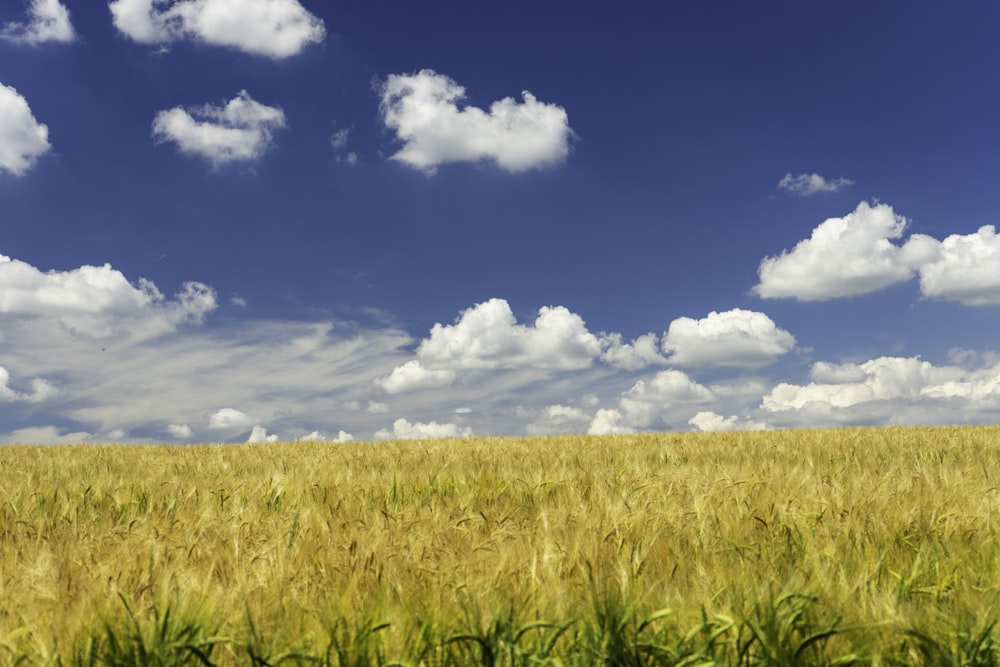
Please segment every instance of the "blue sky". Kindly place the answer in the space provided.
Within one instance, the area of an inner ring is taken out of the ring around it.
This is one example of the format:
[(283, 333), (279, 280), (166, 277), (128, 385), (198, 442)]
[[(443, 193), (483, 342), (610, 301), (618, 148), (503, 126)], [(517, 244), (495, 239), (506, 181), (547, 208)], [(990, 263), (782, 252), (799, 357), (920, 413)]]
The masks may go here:
[(577, 3), (418, 3), (285, 0), (11, 0), (0, 12), (0, 441), (230, 441), (707, 430), (872, 424), (992, 422), (1000, 410), (1000, 360), (996, 340), (1000, 299), (1000, 240), (995, 231), (999, 91), (990, 77), (1000, 56), (996, 3), (867, 2)]

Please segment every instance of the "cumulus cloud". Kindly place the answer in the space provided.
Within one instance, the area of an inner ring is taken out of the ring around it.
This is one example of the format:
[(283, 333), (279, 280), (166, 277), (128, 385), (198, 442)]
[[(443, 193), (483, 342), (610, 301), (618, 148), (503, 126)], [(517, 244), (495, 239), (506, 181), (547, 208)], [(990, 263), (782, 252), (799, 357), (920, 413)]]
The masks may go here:
[(297, 438), (297, 442), (324, 442), (345, 443), (354, 441), (354, 435), (343, 430), (339, 430), (338, 435), (333, 438), (328, 438), (324, 436), (318, 431), (314, 431), (306, 435)]
[(28, 9), (28, 23), (9, 22), (0, 29), (0, 40), (33, 45), (51, 41), (58, 42), (72, 42), (75, 38), (75, 32), (71, 23), (68, 9), (58, 0), (31, 0)]
[(168, 424), (167, 429), (168, 433), (173, 437), (179, 439), (189, 439), (193, 437), (193, 432), (189, 425), (185, 424)]
[(422, 341), (417, 351), (418, 359), (429, 366), (459, 369), (485, 369), (510, 368), (529, 365), (535, 368), (556, 369), (578, 369), (588, 367), (601, 353), (601, 343), (596, 336), (588, 331), (582, 318), (561, 306), (540, 308), (533, 326), (518, 325), (508, 303), (502, 299), (495, 298), (462, 312), (453, 325), (434, 324), (428, 338)]
[(763, 397), (762, 408), (770, 412), (807, 409), (814, 412), (828, 412), (875, 401), (891, 401), (926, 396), (941, 395), (942, 387), (955, 387), (965, 374), (959, 367), (937, 367), (919, 358), (880, 357), (860, 364), (836, 364), (821, 362), (813, 365), (810, 384), (804, 385), (780, 383)]
[(764, 313), (739, 309), (723, 312), (711, 312), (704, 318), (699, 320), (683, 317), (676, 319), (670, 324), (662, 345), (664, 352), (668, 353), (667, 362), (688, 366), (712, 365), (717, 366), (758, 367), (770, 364), (779, 356), (794, 348), (796, 341), (790, 333), (780, 328)]
[(453, 383), (457, 376), (456, 372), (449, 370), (430, 370), (422, 366), (419, 360), (412, 360), (395, 368), (389, 375), (375, 380), (376, 384), (388, 393), (394, 394), (417, 390), (444, 387)]
[(577, 407), (556, 404), (546, 406), (536, 420), (526, 426), (526, 432), (530, 435), (539, 435), (577, 433), (585, 431), (592, 418), (588, 413)]
[(625, 418), (621, 411), (614, 409), (599, 409), (592, 420), (587, 432), (590, 435), (617, 435), (634, 433), (635, 429), (624, 424)]
[(250, 444), (263, 443), (272, 443), (278, 441), (278, 436), (273, 434), (268, 436), (266, 429), (259, 425), (255, 425), (249, 437), (246, 442)]
[(766, 423), (750, 419), (743, 420), (734, 415), (726, 418), (712, 411), (700, 411), (687, 422), (701, 432), (746, 431), (766, 430), (770, 428)]
[(982, 226), (975, 234), (961, 235), (951, 235), (939, 242), (926, 235), (913, 235), (904, 247), (917, 258), (921, 290), (926, 297), (960, 302), (966, 305), (976, 306), (1000, 304), (1000, 239), (993, 225)]
[(913, 277), (913, 265), (919, 260), (891, 242), (901, 237), (908, 221), (894, 213), (890, 206), (883, 204), (869, 205), (863, 201), (853, 212), (841, 218), (829, 218), (814, 229), (810, 238), (801, 241), (790, 251), (784, 251), (780, 256), (764, 258), (758, 269), (760, 283), (753, 288), (754, 293), (763, 298), (793, 298), (803, 301), (817, 301), (869, 293)]
[(392, 430), (380, 429), (375, 434), (375, 438), (379, 440), (396, 439), (430, 439), (471, 437), (472, 433), (471, 429), (467, 427), (461, 427), (452, 423), (440, 424), (434, 421), (426, 423), (417, 422), (412, 424), (406, 418), (399, 418), (394, 421)]
[(496, 297), (462, 311), (452, 324), (435, 324), (416, 350), (416, 358), (396, 367), (389, 375), (376, 379), (376, 384), (389, 393), (400, 393), (418, 389), (439, 388), (454, 384), (461, 377), (464, 381), (490, 371), (508, 371), (525, 381), (527, 375), (536, 378), (592, 368), (596, 360), (626, 371), (636, 371), (648, 366), (667, 363), (658, 350), (657, 335), (648, 333), (626, 344), (620, 333), (591, 333), (579, 315), (562, 306), (541, 307), (533, 323), (518, 323), (507, 301)]
[(126, 36), (138, 42), (148, 44), (165, 44), (185, 39), (238, 49), (242, 51), (275, 59), (285, 58), (299, 53), (309, 44), (322, 42), (326, 33), (323, 21), (304, 9), (298, 0), (114, 0), (109, 5), (116, 28)]
[(100, 267), (86, 265), (72, 270), (43, 272), (25, 262), (0, 255), (0, 314), (59, 316), (91, 315), (103, 313), (124, 313), (147, 307), (157, 300), (158, 294), (154, 286), (146, 281), (134, 287), (124, 275), (107, 264)]
[(761, 298), (795, 298), (802, 301), (817, 301), (872, 292), (919, 275), (921, 293), (928, 298), (953, 301), (972, 306), (1000, 305), (1000, 239), (993, 225), (981, 226), (975, 234), (953, 234), (941, 241), (924, 234), (913, 234), (902, 245), (892, 242), (902, 237), (907, 221), (894, 213), (889, 205), (860, 203), (855, 211), (842, 218), (829, 218), (813, 230), (811, 238), (800, 241), (793, 250), (762, 260), (758, 272), (760, 282), (752, 290)]
[(828, 180), (816, 173), (808, 174), (804, 173), (794, 176), (788, 172), (778, 183), (779, 188), (789, 193), (804, 197), (819, 194), (833, 193), (853, 184), (852, 180), (845, 178), (839, 178)]
[(198, 282), (185, 283), (172, 301), (167, 301), (152, 281), (141, 279), (134, 285), (108, 264), (99, 267), (87, 265), (65, 271), (52, 270), (45, 273), (25, 262), (0, 255), (0, 315), (19, 317), (42, 317), (55, 318), (69, 330), (84, 336), (106, 337), (125, 331), (139, 337), (150, 337), (172, 330), (182, 324), (201, 323), (206, 314), (216, 308), (215, 291)]
[(231, 408), (223, 408), (218, 410), (209, 417), (208, 428), (220, 430), (227, 429), (245, 429), (254, 423), (254, 419), (241, 411)]
[(0, 83), (0, 170), (6, 171), (20, 177), (33, 167), (38, 158), (50, 149), (47, 126), (37, 122), (25, 98), (14, 88)]
[(592, 434), (630, 433), (642, 430), (663, 428), (682, 411), (687, 410), (689, 406), (715, 401), (716, 397), (712, 390), (693, 380), (683, 372), (675, 369), (659, 371), (652, 379), (640, 379), (627, 391), (620, 396), (618, 407), (613, 409), (602, 409), (597, 411), (588, 431)]
[(659, 353), (657, 336), (651, 332), (637, 338), (631, 343), (624, 343), (622, 334), (616, 333), (605, 333), (601, 335), (601, 342), (604, 349), (601, 354), (601, 360), (613, 366), (629, 371), (637, 371), (651, 365), (667, 364), (667, 360)]
[(157, 113), (152, 124), (152, 134), (156, 143), (173, 142), (182, 153), (203, 158), (216, 167), (233, 162), (257, 160), (272, 144), (273, 132), (286, 126), (285, 114), (280, 108), (267, 106), (253, 100), (244, 89), (223, 107), (208, 105), (187, 108), (177, 107)]
[(381, 114), (386, 127), (394, 131), (404, 146), (391, 158), (409, 166), (431, 173), (441, 164), (490, 160), (506, 171), (518, 172), (560, 163), (567, 157), (572, 133), (566, 111), (558, 105), (539, 102), (529, 91), (522, 92), (523, 101), (519, 103), (510, 97), (494, 102), (488, 112), (473, 106), (458, 107), (458, 103), (465, 98), (465, 89), (447, 76), (426, 69), (411, 75), (400, 74), (390, 75), (381, 88)]

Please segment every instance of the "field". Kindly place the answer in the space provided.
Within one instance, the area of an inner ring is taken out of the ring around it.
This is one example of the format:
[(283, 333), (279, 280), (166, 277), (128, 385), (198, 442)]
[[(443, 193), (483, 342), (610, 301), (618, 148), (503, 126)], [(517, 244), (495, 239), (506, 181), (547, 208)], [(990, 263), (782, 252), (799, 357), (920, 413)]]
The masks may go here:
[(50, 665), (301, 664), (354, 665), (796, 665), (987, 665), (1000, 663), (1000, 427), (955, 427), (394, 442), (375, 444), (302, 444), (163, 446), (0, 447), (0, 664)]

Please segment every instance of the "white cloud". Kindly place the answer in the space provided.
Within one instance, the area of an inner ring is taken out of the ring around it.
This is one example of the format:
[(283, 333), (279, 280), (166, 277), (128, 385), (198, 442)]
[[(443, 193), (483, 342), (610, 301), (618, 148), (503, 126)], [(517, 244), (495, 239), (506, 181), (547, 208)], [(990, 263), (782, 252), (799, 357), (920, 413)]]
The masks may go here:
[(601, 360), (616, 367), (629, 371), (640, 370), (650, 365), (659, 365), (666, 364), (667, 360), (659, 353), (657, 336), (650, 332), (637, 338), (630, 343), (624, 343), (621, 333), (601, 333), (601, 342), (604, 349), (601, 355)]
[(57, 387), (51, 383), (41, 378), (34, 378), (31, 382), (31, 393), (26, 393), (17, 391), (10, 387), (11, 376), (8, 370), (0, 365), (0, 401), (12, 401), (32, 403), (40, 403), (55, 396), (59, 393)]
[(472, 433), (471, 429), (467, 427), (461, 427), (452, 423), (440, 424), (434, 421), (427, 423), (410, 423), (406, 418), (399, 418), (394, 421), (392, 430), (380, 429), (375, 434), (375, 438), (379, 440), (394, 439), (430, 439), (471, 437)]
[(185, 424), (170, 424), (167, 426), (167, 430), (173, 438), (184, 439), (189, 439), (193, 437), (193, 432), (189, 425)]
[(525, 366), (548, 369), (578, 369), (587, 367), (601, 354), (601, 342), (587, 330), (582, 318), (561, 306), (541, 308), (533, 326), (518, 325), (506, 300), (494, 298), (462, 312), (454, 325), (434, 324), (428, 338), (423, 340), (417, 351), (418, 360), (430, 367), (444, 367), (454, 369), (492, 369)]
[(42, 377), (57, 386), (60, 393), (44, 402), (45, 415), (20, 403), (2, 403), (7, 410), (0, 417), (9, 429), (46, 424), (75, 423), (74, 429), (98, 434), (116, 426), (126, 428), (136, 438), (158, 438), (168, 424), (206, 424), (219, 408), (239, 408), (239, 414), (224, 412), (214, 418), (214, 438), (229, 439), (248, 432), (254, 424), (265, 423), (282, 433), (295, 432), (303, 421), (332, 433), (349, 424), (348, 432), (373, 432), (385, 418), (380, 414), (342, 409), (341, 403), (356, 401), (365, 406), (375, 390), (371, 379), (389, 371), (405, 357), (404, 347), (413, 341), (405, 333), (391, 329), (356, 330), (349, 324), (335, 326), (328, 322), (245, 320), (208, 327), (184, 327), (147, 338), (123, 333), (97, 340), (76, 335), (53, 318), (37, 317), (12, 319), (0, 316), (3, 334), (0, 355), (14, 380), (10, 387), (27, 394), (31, 389), (30, 381), (17, 378)]
[(350, 128), (345, 128), (335, 132), (330, 138), (330, 142), (333, 148), (339, 150), (347, 147), (348, 137), (350, 133)]
[(917, 397), (922, 394), (935, 395), (935, 387), (955, 382), (963, 376), (963, 371), (956, 367), (937, 367), (919, 358), (880, 357), (860, 364), (833, 364), (821, 362), (814, 365), (811, 374), (812, 381), (807, 385), (780, 383), (764, 396), (761, 408), (770, 412), (807, 409), (825, 412), (875, 401), (890, 401)]
[(522, 92), (523, 102), (518, 103), (510, 97), (494, 102), (488, 113), (474, 106), (458, 107), (457, 103), (465, 97), (465, 89), (447, 76), (426, 69), (411, 75), (390, 75), (382, 87), (381, 113), (386, 126), (395, 131), (403, 146), (392, 158), (417, 169), (432, 172), (443, 163), (493, 160), (504, 170), (515, 172), (552, 165), (563, 161), (569, 153), (569, 143), (573, 133), (569, 126), (566, 111), (558, 105), (541, 103), (528, 91)]
[(816, 173), (808, 174), (804, 173), (794, 176), (788, 172), (778, 183), (779, 188), (793, 194), (804, 197), (824, 193), (833, 193), (853, 184), (852, 180), (845, 178), (839, 178), (828, 180)]
[(902, 237), (907, 221), (885, 204), (870, 206), (862, 201), (854, 212), (842, 218), (830, 218), (814, 229), (811, 238), (799, 242), (792, 251), (784, 251), (780, 256), (764, 258), (758, 269), (760, 281), (752, 290), (762, 298), (795, 298), (802, 301), (814, 301), (869, 293), (919, 275), (921, 293), (928, 298), (955, 301), (969, 306), (1000, 305), (1000, 236), (993, 225), (981, 226), (976, 233), (964, 235), (953, 234), (940, 241), (924, 234), (913, 234), (900, 246), (892, 241)]
[(9, 22), (0, 30), (0, 39), (18, 43), (33, 45), (49, 41), (60, 42), (72, 42), (75, 38), (75, 34), (67, 8), (58, 0), (31, 0), (28, 9), (28, 15), (29, 19), (27, 23)]
[(139, 286), (133, 286), (122, 273), (111, 268), (110, 263), (100, 267), (87, 265), (67, 271), (50, 271), (45, 273), (24, 262), (0, 254), (0, 313), (22, 315), (71, 317), (81, 315), (95, 315), (109, 313), (126, 313), (145, 308), (156, 302), (160, 296), (152, 283), (140, 281)]
[(306, 435), (297, 438), (297, 442), (326, 442), (345, 443), (354, 441), (354, 436), (351, 434), (343, 430), (339, 430), (338, 435), (334, 438), (328, 438), (324, 436), (318, 431), (314, 431)]
[(858, 364), (827, 364), (814, 366), (810, 384), (803, 385), (780, 383), (762, 398), (760, 412), (769, 422), (786, 427), (811, 427), (844, 424), (905, 424), (912, 425), (935, 424), (993, 423), (1000, 408), (1000, 364), (968, 370), (957, 366), (936, 366), (919, 358), (881, 357)]
[(208, 424), (208, 428), (221, 430), (226, 429), (245, 429), (254, 423), (254, 419), (248, 415), (238, 410), (231, 408), (221, 408), (211, 415)]
[(761, 298), (795, 298), (801, 301), (816, 301), (869, 293), (912, 278), (913, 264), (916, 260), (890, 241), (902, 236), (907, 221), (902, 217), (895, 215), (891, 207), (884, 204), (869, 205), (863, 201), (855, 211), (841, 218), (829, 218), (814, 229), (810, 238), (799, 242), (792, 251), (784, 251), (780, 256), (764, 258), (757, 271), (761, 282), (752, 289)]
[(682, 317), (671, 322), (662, 344), (664, 352), (669, 354), (667, 361), (674, 364), (690, 366), (712, 365), (719, 366), (756, 367), (768, 365), (775, 361), (777, 357), (793, 349), (796, 341), (790, 333), (780, 328), (764, 313), (739, 309), (734, 309), (724, 312), (710, 312), (705, 318), (698, 320)]
[(152, 132), (155, 143), (174, 142), (182, 153), (203, 158), (216, 167), (233, 162), (257, 160), (271, 146), (273, 132), (286, 126), (285, 114), (280, 108), (267, 106), (253, 100), (244, 89), (223, 107), (209, 105), (187, 108), (177, 107), (157, 113), (152, 124)]
[(624, 416), (618, 409), (599, 409), (592, 421), (587, 432), (590, 435), (617, 435), (634, 433), (635, 429), (624, 424)]
[(140, 338), (153, 336), (176, 329), (180, 324), (196, 324), (202, 322), (205, 315), (216, 308), (215, 291), (201, 283), (189, 282), (184, 284), (173, 300), (167, 301), (152, 282), (141, 278), (136, 285), (131, 284), (124, 275), (107, 264), (99, 267), (87, 265), (66, 271), (42, 271), (22, 261), (0, 255), (0, 314), (22, 318), (39, 317), (55, 318), (65, 327), (76, 334), (92, 337), (107, 337), (124, 332)]
[(592, 419), (591, 415), (580, 408), (556, 404), (546, 406), (536, 420), (526, 426), (526, 432), (530, 435), (537, 435), (579, 433), (584, 432)]
[(947, 357), (950, 362), (955, 365), (970, 368), (978, 366), (981, 367), (992, 366), (1000, 363), (1000, 354), (992, 350), (983, 350), (981, 351), (956, 347), (947, 350)]
[[(173, 298), (164, 298), (152, 283), (131, 280), (109, 266), (45, 272), (17, 260), (0, 261), (0, 420), (6, 427), (0, 441), (37, 436), (56, 443), (67, 437), (101, 439), (120, 431), (129, 441), (190, 440), (201, 429), (214, 440), (246, 440), (255, 426), (268, 425), (256, 438), (328, 435), (345, 442), (351, 434), (386, 437), (453, 437), (474, 433), (490, 435), (702, 429), (809, 426), (849, 423), (929, 423), (994, 421), (1000, 405), (1000, 367), (992, 352), (954, 351), (955, 366), (937, 367), (918, 359), (883, 358), (861, 363), (816, 362), (808, 380), (749, 375), (742, 370), (730, 379), (708, 371), (714, 382), (670, 368), (639, 376), (643, 364), (656, 362), (656, 337), (649, 333), (630, 344), (631, 354), (618, 334), (590, 334), (580, 317), (563, 308), (542, 308), (535, 322), (518, 325), (504, 300), (472, 306), (449, 325), (437, 325), (421, 344), (397, 329), (342, 322), (278, 322), (245, 318), (198, 326), (215, 308), (215, 293), (205, 285), (189, 284)], [(779, 329), (751, 312), (728, 311), (737, 322), (752, 323), (750, 351), (733, 352), (725, 335), (694, 334), (673, 352), (681, 358), (741, 361), (767, 357), (758, 344)], [(725, 334), (744, 331), (742, 325), (722, 324), (708, 317), (688, 324)], [(424, 381), (436, 391), (399, 391), (387, 402), (384, 391), (416, 386)], [(700, 351), (706, 339), (716, 346), (712, 354)], [(392, 425), (388, 412), (407, 418)]]
[(376, 384), (390, 394), (394, 394), (418, 390), (444, 387), (453, 383), (458, 375), (452, 370), (430, 370), (422, 366), (419, 360), (411, 360), (402, 365), (397, 367), (387, 376), (375, 380)]
[(659, 371), (651, 380), (640, 379), (627, 391), (621, 395), (617, 409), (601, 409), (597, 411), (588, 432), (594, 434), (630, 433), (642, 430), (664, 428), (681, 413), (689, 410), (689, 406), (716, 401), (716, 396), (713, 391), (693, 380), (683, 372), (673, 369)]
[(350, 151), (345, 153), (348, 143), (348, 139), (350, 132), (350, 128), (345, 128), (335, 132), (330, 138), (330, 142), (335, 152), (335, 158), (338, 163), (346, 163), (353, 166), (357, 164), (358, 156), (356, 152)]
[(322, 42), (326, 34), (323, 21), (304, 9), (298, 0), (114, 0), (109, 5), (116, 28), (128, 37), (140, 43), (153, 44), (164, 44), (183, 39), (190, 39), (216, 45), (234, 48), (250, 53), (278, 59), (298, 54), (309, 44)]
[(5, 170), (17, 176), (23, 175), (34, 165), (38, 158), (50, 149), (47, 126), (36, 121), (26, 100), (15, 88), (0, 83), (0, 170)]
[(980, 228), (976, 233), (967, 235), (951, 235), (939, 242), (927, 236), (914, 234), (905, 245), (915, 256), (918, 252), (922, 260), (919, 264), (920, 284), (922, 292), (926, 297), (955, 301), (971, 306), (1000, 305), (1000, 239), (992, 224)]
[(700, 411), (687, 422), (699, 431), (707, 432), (766, 430), (770, 428), (766, 423), (750, 419), (742, 420), (736, 416), (724, 417), (711, 411)]
[(263, 443), (272, 443), (278, 441), (278, 436), (273, 434), (268, 436), (266, 429), (259, 425), (255, 425), (249, 437), (246, 442), (250, 444)]

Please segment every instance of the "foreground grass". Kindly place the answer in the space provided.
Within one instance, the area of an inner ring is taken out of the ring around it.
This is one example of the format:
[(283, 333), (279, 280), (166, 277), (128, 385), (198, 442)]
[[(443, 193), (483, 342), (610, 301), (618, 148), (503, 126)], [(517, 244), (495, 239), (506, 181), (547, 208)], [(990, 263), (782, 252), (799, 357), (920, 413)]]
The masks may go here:
[(178, 447), (0, 447), (0, 664), (133, 665), (209, 664), (454, 665), (938, 664), (989, 665), (1000, 664), (1000, 427), (969, 427), (439, 441), (344, 445), (300, 444)]

